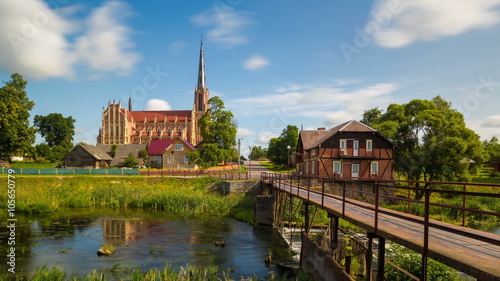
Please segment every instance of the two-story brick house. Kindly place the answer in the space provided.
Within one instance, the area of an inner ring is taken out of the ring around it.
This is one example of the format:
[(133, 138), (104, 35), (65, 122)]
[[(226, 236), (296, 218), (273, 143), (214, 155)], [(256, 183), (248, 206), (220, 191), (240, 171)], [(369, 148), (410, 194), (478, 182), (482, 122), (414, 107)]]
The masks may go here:
[(351, 120), (335, 127), (329, 130), (322, 128), (300, 132), (297, 146), (294, 157), (292, 158), (297, 166), (297, 172), (302, 175), (326, 179), (350, 179), (354, 178), (373, 179), (393, 179), (393, 170), (392, 166), (394, 145), (376, 130), (357, 121)]

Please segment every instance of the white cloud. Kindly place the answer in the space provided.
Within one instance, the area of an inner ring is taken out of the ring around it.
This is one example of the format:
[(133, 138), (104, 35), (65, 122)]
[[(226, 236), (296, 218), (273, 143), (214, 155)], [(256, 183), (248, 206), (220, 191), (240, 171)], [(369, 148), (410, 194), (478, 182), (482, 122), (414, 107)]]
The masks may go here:
[(365, 28), (365, 29), (377, 30), (373, 27), (381, 27), (379, 31), (375, 33), (375, 40), (380, 46), (392, 48), (402, 47), (421, 40), (426, 41), (436, 40), (442, 37), (457, 35), (475, 29), (483, 28), (495, 25), (500, 21), (500, 14), (498, 9), (500, 6), (500, 0), (484, 0), (480, 1), (460, 0), (416, 0), (410, 1), (378, 0), (374, 5), (371, 12), (371, 17)]
[(262, 145), (267, 146), (271, 138), (275, 138), (279, 137), (280, 134), (279, 133), (267, 132), (260, 132), (256, 141), (254, 142), (258, 144), (258, 145)]
[(139, 60), (139, 55), (133, 52), (126, 51), (134, 46), (132, 42), (129, 38), (130, 32), (128, 27), (119, 23), (118, 18), (128, 14), (128, 8), (124, 3), (116, 1), (105, 2), (104, 6), (95, 9), (89, 18), (87, 24), (87, 29), (84, 35), (79, 38), (76, 43), (76, 49), (78, 57), (90, 66), (91, 70), (114, 71), (120, 75), (124, 75), (128, 74)]
[(243, 67), (250, 70), (259, 69), (269, 65), (269, 61), (264, 57), (260, 55), (255, 55), (245, 60), (244, 64), (243, 62)]
[(301, 85), (293, 84), (288, 87), (278, 87), (277, 94), (272, 94), (254, 97), (245, 98), (231, 101), (231, 106), (243, 111), (247, 110), (255, 114), (272, 114), (274, 119), (281, 120), (286, 120), (281, 123), (288, 124), (287, 117), (318, 118), (326, 125), (335, 125), (351, 119), (360, 119), (364, 110), (377, 106), (382, 107), (389, 105), (394, 99), (393, 94), (400, 86), (395, 83), (379, 83), (368, 85), (362, 85), (360, 82), (357, 88), (352, 88), (338, 87), (337, 84), (326, 84), (322, 83), (305, 85)]
[(169, 47), (170, 51), (174, 54), (178, 54), (182, 53), (184, 49), (190, 46), (190, 44), (184, 41), (180, 40), (179, 40), (171, 43)]
[(1, 71), (10, 72), (19, 72), (30, 78), (42, 79), (50, 77), (74, 77), (78, 66), (88, 67), (91, 77), (97, 71), (105, 71), (127, 74), (139, 59), (137, 53), (124, 51), (133, 46), (129, 38), (130, 32), (127, 27), (119, 23), (117, 19), (125, 14), (127, 10), (124, 3), (115, 1), (107, 2), (102, 6), (94, 9), (88, 18), (79, 19), (73, 16), (78, 11), (82, 10), (79, 5), (70, 6), (58, 9), (51, 9), (44, 0), (26, 0), (22, 1), (0, 1), (0, 34), (6, 35), (0, 37), (0, 52), (2, 56)]
[(211, 28), (206, 35), (208, 39), (214, 42), (221, 43), (227, 47), (231, 47), (235, 45), (244, 44), (248, 41), (247, 37), (243, 34), (243, 30), (252, 23), (248, 13), (242, 12), (237, 12), (231, 9), (223, 11), (215, 9), (209, 9), (191, 17), (191, 21), (198, 26)]
[(481, 127), (496, 127), (500, 128), (500, 115), (493, 115), (486, 118), (481, 125)]
[(255, 136), (256, 134), (256, 132), (249, 129), (243, 128), (238, 128), (237, 131), (237, 135), (238, 137), (242, 137)]
[(171, 108), (170, 104), (166, 101), (158, 99), (152, 99), (147, 102), (145, 110), (151, 111), (162, 110), (171, 110)]

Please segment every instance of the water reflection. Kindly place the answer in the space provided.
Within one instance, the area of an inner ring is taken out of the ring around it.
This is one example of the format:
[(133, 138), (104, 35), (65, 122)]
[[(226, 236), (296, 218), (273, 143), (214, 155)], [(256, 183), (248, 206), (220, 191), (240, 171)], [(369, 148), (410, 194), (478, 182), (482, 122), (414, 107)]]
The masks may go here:
[[(123, 268), (140, 267), (143, 271), (153, 268), (162, 268), (169, 263), (175, 268), (187, 265), (211, 266), (216, 265), (221, 268), (234, 270), (233, 276), (250, 276), (254, 274), (263, 279), (270, 271), (277, 270), (274, 266), (266, 267), (263, 260), (269, 250), (274, 251), (274, 260), (290, 260), (292, 256), (279, 236), (272, 228), (255, 226), (230, 219), (210, 218), (200, 218), (190, 219), (165, 217), (163, 213), (153, 212), (118, 212), (103, 214), (101, 210), (88, 215), (66, 213), (48, 217), (32, 217), (23, 219), (25, 226), (18, 229), (19, 243), (26, 249), (22, 255), (18, 253), (17, 267), (29, 272), (45, 265), (54, 266), (59, 265), (71, 272), (73, 269), (78, 274), (85, 274), (93, 270), (109, 270), (116, 266)], [(104, 243), (113, 245), (118, 250), (115, 254), (105, 257), (97, 257), (96, 252)], [(225, 247), (216, 246), (215, 241), (225, 241)]]

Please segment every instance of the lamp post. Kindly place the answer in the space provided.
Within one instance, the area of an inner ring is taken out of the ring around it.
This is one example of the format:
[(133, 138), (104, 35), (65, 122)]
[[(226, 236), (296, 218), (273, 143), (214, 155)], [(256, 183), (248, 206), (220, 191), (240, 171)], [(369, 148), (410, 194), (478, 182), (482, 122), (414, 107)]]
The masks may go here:
[(241, 166), (241, 155), (240, 151), (241, 145), (241, 140), (243, 140), (243, 138), (238, 138), (238, 165), (239, 169), (241, 169), (240, 164)]
[(251, 179), (251, 164), (252, 166), (251, 160), (251, 156), (253, 147), (251, 146), (249, 146), (249, 150), (250, 150), (248, 158), (249, 158), (249, 173)]
[(287, 164), (288, 169), (290, 169), (290, 152), (291, 146), (288, 145), (287, 148), (288, 153), (286, 154), (288, 155)]

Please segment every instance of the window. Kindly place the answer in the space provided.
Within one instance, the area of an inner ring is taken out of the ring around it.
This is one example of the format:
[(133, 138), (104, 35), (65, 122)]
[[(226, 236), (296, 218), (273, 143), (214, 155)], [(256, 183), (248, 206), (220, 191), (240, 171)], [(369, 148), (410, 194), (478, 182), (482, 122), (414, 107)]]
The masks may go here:
[(340, 142), (340, 151), (345, 153), (346, 149), (346, 141), (345, 139), (341, 139)]
[(316, 151), (314, 148), (312, 151), (311, 149), (311, 154), (312, 156), (316, 155)]
[(311, 164), (311, 173), (314, 174), (315, 174), (315, 161), (312, 161)]
[(379, 170), (378, 162), (372, 162), (371, 165), (371, 174), (374, 175), (378, 175), (378, 168)]
[(183, 144), (175, 144), (175, 151), (182, 151), (184, 146)]
[(161, 156), (154, 156), (154, 162), (159, 163), (163, 162), (161, 160)]
[(184, 163), (187, 164), (189, 163), (189, 160), (187, 156), (185, 156), (184, 159)]
[(174, 157), (172, 156), (168, 156), (167, 159), (167, 163), (174, 163)]
[(308, 170), (309, 172), (308, 166), (309, 168), (309, 162), (306, 162), (305, 165), (306, 169), (305, 173), (308, 174), (309, 173)]
[(366, 142), (366, 151), (372, 151), (373, 141), (371, 139), (367, 139)]
[(341, 162), (339, 161), (334, 161), (334, 173), (341, 173)]

